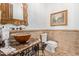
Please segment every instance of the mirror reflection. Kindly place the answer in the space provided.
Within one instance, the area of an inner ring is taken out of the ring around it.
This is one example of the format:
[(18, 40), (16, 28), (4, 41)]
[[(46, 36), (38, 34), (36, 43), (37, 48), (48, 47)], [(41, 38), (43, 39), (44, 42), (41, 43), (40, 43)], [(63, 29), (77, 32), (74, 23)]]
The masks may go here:
[(19, 4), (16, 3), (14, 4), (13, 5), (13, 19), (16, 19), (23, 20), (23, 7), (22, 3), (17, 3)]

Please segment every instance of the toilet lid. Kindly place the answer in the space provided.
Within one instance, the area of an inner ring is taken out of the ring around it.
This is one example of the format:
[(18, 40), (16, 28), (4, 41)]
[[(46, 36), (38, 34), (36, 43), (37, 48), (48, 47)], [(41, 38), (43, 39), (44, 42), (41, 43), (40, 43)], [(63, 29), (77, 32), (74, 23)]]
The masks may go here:
[(57, 47), (57, 42), (53, 41), (47, 41), (46, 43), (49, 45)]

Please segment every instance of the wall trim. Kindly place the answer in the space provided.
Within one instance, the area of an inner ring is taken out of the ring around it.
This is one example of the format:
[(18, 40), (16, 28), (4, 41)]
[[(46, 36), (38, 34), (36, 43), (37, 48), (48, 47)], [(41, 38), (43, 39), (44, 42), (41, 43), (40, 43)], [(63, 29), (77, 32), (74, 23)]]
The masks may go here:
[(79, 30), (54, 30), (42, 29), (44, 30), (40, 29), (38, 30), (12, 30), (9, 32), (24, 32), (27, 31), (25, 32), (30, 31), (32, 32), (33, 31), (64, 31), (73, 32), (71, 31), (75, 32), (79, 32)]

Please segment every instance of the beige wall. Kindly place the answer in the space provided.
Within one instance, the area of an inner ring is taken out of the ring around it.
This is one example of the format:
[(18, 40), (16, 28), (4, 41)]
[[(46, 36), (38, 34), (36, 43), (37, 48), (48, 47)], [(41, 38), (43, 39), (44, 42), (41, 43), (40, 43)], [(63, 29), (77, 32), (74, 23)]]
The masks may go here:
[[(32, 36), (32, 37), (36, 38), (40, 38), (40, 34), (45, 32), (48, 33), (48, 40), (53, 40), (57, 42), (58, 42), (58, 48), (56, 49), (56, 53), (51, 55), (71, 55), (69, 56), (74, 55), (79, 55), (79, 48), (78, 50), (79, 46), (79, 31), (71, 30), (33, 30), (31, 31), (26, 31), (26, 33), (30, 33)], [(21, 33), (21, 32), (20, 31), (20, 33)], [(22, 31), (22, 33), (23, 33), (23, 32)], [(25, 33), (25, 32), (24, 31), (24, 33)]]

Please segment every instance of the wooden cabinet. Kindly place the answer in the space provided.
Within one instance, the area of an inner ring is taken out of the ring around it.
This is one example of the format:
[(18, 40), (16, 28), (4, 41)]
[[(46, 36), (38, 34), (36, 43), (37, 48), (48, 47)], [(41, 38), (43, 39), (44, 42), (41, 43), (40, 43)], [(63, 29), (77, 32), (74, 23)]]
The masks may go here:
[[(1, 14), (0, 19), (0, 24), (9, 24), (22, 25), (28, 25), (28, 19), (27, 8), (27, 4), (26, 3), (22, 3), (23, 7), (23, 12), (22, 10), (23, 14), (23, 20), (18, 19), (14, 19), (13, 16), (13, 4), (9, 3), (0, 3), (0, 10), (1, 12), (0, 16)], [(17, 12), (17, 9), (16, 10)]]
[(13, 13), (12, 9), (13, 11), (12, 6), (10, 3), (2, 3), (0, 4), (1, 16), (1, 24), (6, 24), (6, 22), (9, 22), (7, 21), (13, 17)]

